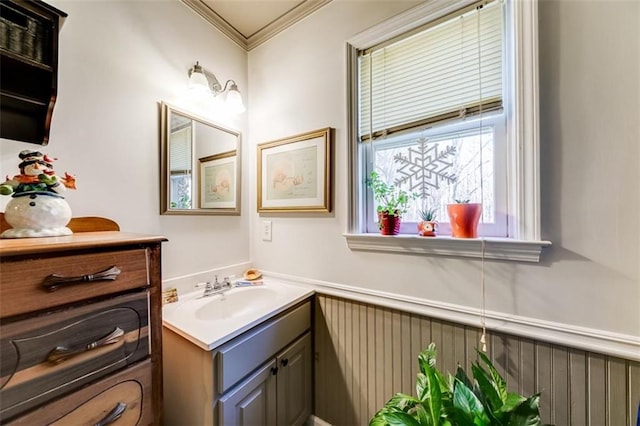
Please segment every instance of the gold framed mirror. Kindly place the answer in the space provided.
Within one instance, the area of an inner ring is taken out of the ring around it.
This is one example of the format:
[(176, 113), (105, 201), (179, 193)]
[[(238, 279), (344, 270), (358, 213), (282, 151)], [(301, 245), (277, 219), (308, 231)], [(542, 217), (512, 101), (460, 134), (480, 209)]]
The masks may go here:
[(241, 209), (241, 132), (227, 128), (204, 118), (163, 102), (160, 104), (161, 116), (161, 134), (160, 138), (161, 152), (161, 214), (194, 215), (240, 215)]

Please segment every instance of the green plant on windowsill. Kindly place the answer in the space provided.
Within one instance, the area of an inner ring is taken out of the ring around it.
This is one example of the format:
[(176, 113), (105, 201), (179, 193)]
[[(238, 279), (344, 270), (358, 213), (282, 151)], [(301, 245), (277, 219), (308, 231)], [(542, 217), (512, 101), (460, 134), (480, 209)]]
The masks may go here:
[(436, 220), (437, 214), (436, 208), (432, 208), (430, 209), (420, 210), (419, 213), (422, 220), (418, 222), (417, 227), (419, 236), (434, 237), (438, 234), (437, 233), (438, 224)]
[(414, 426), (491, 426), (495, 425), (524, 426), (533, 426), (541, 424), (539, 412), (539, 393), (527, 398), (515, 393), (508, 392), (505, 381), (484, 353), (477, 351), (484, 367), (478, 362), (472, 364), (473, 383), (468, 377), (462, 368), (458, 367), (455, 377), (449, 374), (445, 377), (436, 367), (436, 349), (433, 342), (418, 355), (420, 371), (417, 377), (416, 391), (417, 397), (399, 393), (393, 396), (374, 416), (370, 421), (369, 426), (405, 425)]
[(177, 203), (173, 201), (170, 202), (170, 208), (188, 209), (191, 208), (191, 204), (190, 197), (188, 194), (184, 194), (179, 197), (179, 202)]
[(377, 202), (377, 213), (386, 213), (392, 216), (403, 216), (408, 210), (409, 202), (417, 197), (417, 194), (406, 191), (392, 184), (385, 183), (377, 172), (372, 171), (369, 177), (366, 181), (367, 186), (372, 189), (375, 201)]
[(419, 213), (422, 220), (428, 222), (435, 222), (437, 217), (437, 210), (434, 208), (431, 209), (422, 210), (421, 209)]

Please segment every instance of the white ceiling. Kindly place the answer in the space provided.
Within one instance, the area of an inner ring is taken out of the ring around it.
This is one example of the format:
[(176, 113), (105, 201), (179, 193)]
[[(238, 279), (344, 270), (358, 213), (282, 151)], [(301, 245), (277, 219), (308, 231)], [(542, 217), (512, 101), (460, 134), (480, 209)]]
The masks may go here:
[(236, 29), (246, 38), (248, 38), (280, 17), (284, 15), (302, 3), (304, 2), (300, 0), (288, 0), (272, 1), (268, 0), (256, 1), (208, 0), (202, 0), (205, 4), (219, 15)]
[(331, 1), (332, 0), (181, 0), (206, 20), (224, 33), (246, 50), (250, 50)]

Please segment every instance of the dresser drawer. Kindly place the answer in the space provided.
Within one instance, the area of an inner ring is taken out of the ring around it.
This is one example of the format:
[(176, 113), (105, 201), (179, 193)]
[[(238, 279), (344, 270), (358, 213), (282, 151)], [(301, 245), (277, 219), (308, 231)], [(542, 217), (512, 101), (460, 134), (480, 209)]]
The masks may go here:
[[(148, 425), (153, 423), (151, 408), (151, 364), (149, 360), (113, 375), (56, 401), (38, 408), (27, 414), (8, 423), (8, 425), (29, 425), (46, 424), (51, 426), (112, 424), (118, 426)], [(117, 418), (113, 423), (107, 423), (108, 419)]]
[(273, 320), (258, 326), (253, 330), (221, 346), (218, 351), (214, 352), (214, 360), (217, 367), (218, 391), (221, 395), (288, 344), (311, 328), (311, 313), (310, 302), (306, 302)]
[[(4, 259), (0, 266), (2, 273), (0, 277), (0, 318), (46, 309), (73, 302), (149, 285), (148, 255), (145, 249), (134, 249), (107, 252), (34, 258)], [(110, 279), (100, 279), (98, 273), (113, 266), (117, 269)], [(53, 290), (48, 289), (44, 284), (57, 282)], [(70, 278), (66, 283), (62, 278), (51, 277), (55, 276)]]
[(18, 321), (3, 323), (0, 339), (0, 422), (69, 392), (92, 381), (149, 356), (148, 308), (149, 299), (147, 290), (99, 302)]

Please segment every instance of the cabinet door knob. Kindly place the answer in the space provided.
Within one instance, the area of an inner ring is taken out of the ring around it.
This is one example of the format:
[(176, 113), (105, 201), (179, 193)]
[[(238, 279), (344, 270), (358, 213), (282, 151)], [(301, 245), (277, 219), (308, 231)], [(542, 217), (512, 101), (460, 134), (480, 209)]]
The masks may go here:
[(271, 373), (272, 375), (276, 375), (278, 372), (278, 367), (272, 367), (271, 369)]
[(282, 367), (286, 367), (288, 364), (288, 360), (289, 359), (285, 358), (281, 360), (281, 365)]

